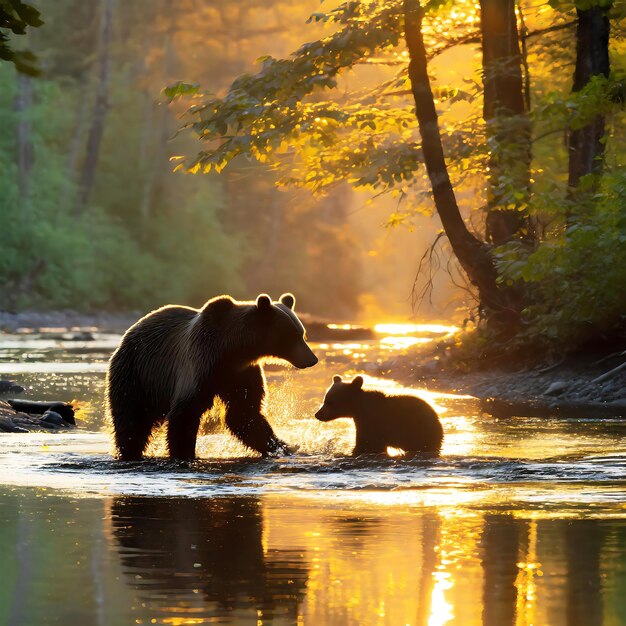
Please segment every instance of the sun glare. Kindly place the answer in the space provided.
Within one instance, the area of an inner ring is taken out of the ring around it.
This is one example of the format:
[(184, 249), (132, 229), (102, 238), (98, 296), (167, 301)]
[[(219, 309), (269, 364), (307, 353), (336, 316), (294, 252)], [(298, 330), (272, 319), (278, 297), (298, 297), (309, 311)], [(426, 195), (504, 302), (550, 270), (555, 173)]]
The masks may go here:
[(386, 335), (405, 335), (423, 333), (425, 332), (439, 334), (449, 334), (458, 331), (458, 327), (445, 325), (433, 324), (390, 323), (381, 323), (374, 326), (375, 333)]
[(388, 336), (390, 337), (385, 337), (380, 341), (381, 345), (390, 347), (397, 350), (405, 349), (420, 344), (424, 344), (432, 342), (434, 338), (399, 336)]
[(441, 571), (433, 574), (435, 581), (431, 597), (431, 613), (428, 620), (428, 626), (442, 626), (451, 620), (454, 616), (453, 607), (446, 599), (445, 592), (453, 588), (453, 581), (450, 573), (445, 571)]

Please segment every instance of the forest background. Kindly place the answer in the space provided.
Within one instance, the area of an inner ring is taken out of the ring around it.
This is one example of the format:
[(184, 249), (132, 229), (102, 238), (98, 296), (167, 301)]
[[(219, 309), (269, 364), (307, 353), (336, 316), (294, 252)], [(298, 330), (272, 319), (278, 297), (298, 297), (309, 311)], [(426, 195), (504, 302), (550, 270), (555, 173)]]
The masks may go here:
[[(54, 309), (144, 311), (169, 301), (197, 305), (219, 292), (247, 299), (266, 291), (275, 297), (289, 289), (298, 295), (299, 309), (330, 318), (351, 319), (381, 315), (409, 316), (410, 296), (422, 236), (382, 227), (391, 210), (385, 201), (372, 205), (367, 194), (354, 195), (347, 186), (320, 198), (307, 191), (277, 190), (275, 176), (268, 166), (242, 159), (225, 173), (197, 176), (174, 173), (171, 156), (198, 149), (194, 138), (175, 138), (182, 109), (169, 106), (162, 89), (178, 80), (197, 81), (216, 93), (224, 90), (240, 72), (254, 70), (260, 53), (289, 54), (312, 29), (306, 20), (319, 3), (315, 0), (297, 3), (240, 1), (142, 0), (121, 3), (96, 0), (42, 0), (33, 4), (40, 10), (44, 25), (12, 40), (13, 47), (34, 52), (39, 75), (20, 74), (11, 63), (0, 63), (0, 306), (3, 310)], [(426, 227), (433, 234), (439, 227), (432, 220)]]
[[(38, 1), (45, 22), (17, 44), (35, 53), (40, 74), (35, 78), (7, 63), (0, 64), (0, 186), (1, 190), (0, 285), (3, 308), (146, 309), (169, 300), (199, 305), (210, 294), (225, 292), (248, 297), (259, 292), (296, 291), (305, 310), (329, 317), (348, 319), (406, 315), (419, 303), (419, 317), (474, 318), (486, 309), (463, 262), (459, 268), (435, 213), (437, 199), (425, 170), (403, 30), (408, 3), (397, 2), (318, 3), (197, 0), (89, 0)], [(495, 132), (487, 111), (484, 25), (479, 11), (491, 2), (427, 2), (422, 33), (449, 174), (467, 229), (487, 245), (499, 288), (525, 295), (521, 318), (524, 333), (536, 342), (578, 343), (623, 328), (626, 234), (624, 152), (624, 3), (604, 0), (500, 2), (511, 6), (523, 109), (505, 117), (514, 127)], [(581, 14), (593, 12), (606, 21), (608, 67), (577, 87), (573, 78), (579, 55)], [(602, 126), (588, 172), (572, 181), (572, 137), (593, 123)], [(183, 86), (166, 94), (192, 93), (192, 128), (207, 139), (210, 147), (193, 160), (200, 147), (193, 133), (175, 134), (187, 105), (175, 98), (169, 104), (162, 87), (181, 81)], [(513, 214), (525, 228), (499, 239), (495, 225)], [(172, 171), (178, 155), (192, 155), (181, 169), (210, 171), (196, 177)], [(308, 55), (318, 61), (299, 75), (297, 62)], [(276, 60), (298, 49), (292, 67)], [(284, 110), (298, 111), (297, 133)], [(235, 137), (246, 149), (224, 150)], [(525, 181), (511, 164), (523, 160)], [(250, 96), (262, 104), (251, 116)], [(472, 316), (472, 291), (480, 304)]]

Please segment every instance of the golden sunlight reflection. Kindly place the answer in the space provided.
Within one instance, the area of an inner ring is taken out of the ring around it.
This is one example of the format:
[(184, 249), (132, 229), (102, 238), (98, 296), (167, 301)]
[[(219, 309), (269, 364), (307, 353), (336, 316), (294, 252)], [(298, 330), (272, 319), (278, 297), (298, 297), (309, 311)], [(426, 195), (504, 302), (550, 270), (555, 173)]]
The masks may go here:
[(405, 349), (420, 344), (426, 344), (432, 342), (434, 338), (430, 337), (418, 337), (391, 336), (387, 337), (384, 337), (380, 342), (382, 346), (388, 346), (394, 349), (399, 350)]
[(446, 511), (445, 515), (435, 509), (421, 508), (418, 517), (396, 503), (388, 509), (372, 509), (370, 503), (355, 502), (347, 506), (320, 506), (316, 501), (301, 501), (297, 508), (299, 523), (293, 524), (295, 502), (272, 496), (264, 499), (264, 510), (267, 527), (267, 548), (270, 554), (296, 548), (311, 562), (304, 609), (305, 623), (335, 626), (380, 624), (392, 626), (443, 626), (455, 619), (464, 624), (481, 624), (481, 607), (475, 595), (482, 585), (479, 548), (482, 529), (482, 517), (460, 509)]
[(516, 616), (517, 614), (516, 626), (532, 626), (539, 623), (537, 619), (537, 578), (543, 576), (541, 565), (537, 560), (537, 537), (538, 533), (537, 520), (531, 520), (528, 524), (528, 543), (524, 560), (517, 563), (519, 570), (515, 583), (517, 594)]
[(428, 620), (428, 626), (441, 626), (451, 620), (454, 615), (452, 605), (446, 601), (445, 593), (451, 589), (454, 584), (451, 576), (449, 572), (442, 571), (432, 574), (435, 582), (431, 598), (431, 613)]
[(450, 334), (458, 331), (458, 327), (449, 325), (429, 324), (394, 323), (379, 323), (374, 326), (375, 332), (385, 335), (403, 335), (423, 333)]
[[(447, 506), (453, 498), (434, 506), (351, 498), (347, 492), (334, 497), (300, 496), (292, 493), (181, 498), (118, 495), (101, 498), (65, 498), (46, 490), (21, 490), (17, 493), (0, 493), (0, 509), (4, 514), (17, 504), (20, 517), (0, 517), (5, 532), (18, 521), (50, 548), (32, 552), (28, 594), (39, 610), (37, 615), (53, 614), (68, 587), (83, 589), (70, 606), (82, 619), (66, 619), (63, 623), (87, 623), (104, 598), (98, 624), (253, 624), (335, 626), (505, 626), (571, 625), (571, 616), (581, 613), (584, 624), (623, 624), (623, 541), (624, 518), (568, 518), (564, 510), (511, 510), (487, 501)], [(54, 573), (68, 562), (68, 573), (59, 581)], [(7, 588), (14, 588), (15, 580), (9, 567)], [(35, 618), (24, 623), (40, 624)]]

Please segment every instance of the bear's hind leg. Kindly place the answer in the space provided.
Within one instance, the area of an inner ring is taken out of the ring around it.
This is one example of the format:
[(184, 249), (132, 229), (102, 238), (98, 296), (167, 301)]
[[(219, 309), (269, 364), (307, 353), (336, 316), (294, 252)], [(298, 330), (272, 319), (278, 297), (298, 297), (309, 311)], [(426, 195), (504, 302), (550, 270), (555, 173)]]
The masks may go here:
[(156, 420), (151, 413), (150, 405), (137, 382), (138, 378), (135, 368), (133, 353), (123, 343), (112, 357), (106, 381), (106, 391), (107, 409), (114, 431), (114, 438), (118, 458), (125, 461), (135, 461), (141, 459), (146, 448)]
[(167, 439), (170, 458), (181, 460), (191, 460), (195, 459), (195, 453), (197, 437), (200, 424), (201, 416), (208, 407), (202, 407), (195, 403), (184, 403), (175, 405), (167, 416), (168, 422)]
[(147, 416), (142, 414), (122, 414), (118, 413), (114, 414), (113, 421), (115, 432), (115, 443), (118, 453), (119, 459), (125, 461), (132, 461), (141, 460), (151, 435), (154, 424), (154, 421)]

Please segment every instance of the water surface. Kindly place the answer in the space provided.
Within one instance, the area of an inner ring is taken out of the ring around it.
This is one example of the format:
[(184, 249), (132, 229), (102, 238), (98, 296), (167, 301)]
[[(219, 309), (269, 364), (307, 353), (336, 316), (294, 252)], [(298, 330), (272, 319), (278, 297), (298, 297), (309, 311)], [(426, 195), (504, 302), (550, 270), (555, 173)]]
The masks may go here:
[[(626, 624), (626, 514), (624, 420), (516, 418), (501, 421), (481, 413), (477, 399), (402, 388), (385, 368), (388, 358), (446, 329), (412, 328), (408, 334), (382, 336), (380, 341), (315, 344), (321, 365), (306, 371), (269, 367), (268, 416), (280, 436), (300, 449), (293, 456), (274, 459), (255, 458), (219, 427), (218, 414), (207, 420), (198, 446), (200, 460), (190, 464), (165, 460), (161, 439), (152, 446), (153, 457), (136, 464), (113, 461), (102, 409), (102, 389), (106, 362), (119, 337), (97, 334), (94, 342), (76, 342), (37, 334), (0, 336), (0, 374), (30, 387), (29, 397), (80, 401), (80, 429), (69, 434), (0, 435), (0, 545), (4, 576), (0, 591), (0, 624), (22, 625), (71, 624), (310, 624), (315, 626), (480, 624), (495, 625)], [(355, 431), (348, 419), (324, 425), (312, 417), (334, 373), (349, 376), (365, 373), (366, 383), (394, 391), (412, 391), (436, 404), (447, 432), (441, 458), (350, 457)]]

